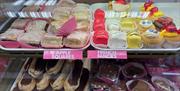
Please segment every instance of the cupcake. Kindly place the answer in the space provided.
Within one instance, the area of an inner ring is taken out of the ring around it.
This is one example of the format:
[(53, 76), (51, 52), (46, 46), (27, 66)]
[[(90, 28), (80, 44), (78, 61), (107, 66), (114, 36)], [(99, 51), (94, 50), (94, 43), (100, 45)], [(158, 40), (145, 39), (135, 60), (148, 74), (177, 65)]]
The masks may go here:
[(157, 76), (153, 76), (151, 79), (151, 80), (153, 84), (158, 90), (159, 91), (179, 91), (178, 87), (175, 85), (176, 84), (167, 79), (162, 77)]
[(45, 68), (47, 73), (47, 74), (51, 75), (54, 74), (58, 74), (56, 73), (60, 72), (61, 68), (62, 69), (64, 62), (63, 60), (52, 60), (54, 61), (47, 62), (47, 64)]
[(73, 66), (73, 63), (72, 63), (68, 61), (66, 63), (65, 61), (64, 67), (62, 69), (61, 73), (59, 73), (55, 75), (52, 76), (52, 80), (51, 80), (50, 84), (54, 91), (55, 90), (61, 90), (63, 88), (64, 84), (65, 81), (72, 69), (71, 67)]
[(49, 85), (50, 79), (50, 75), (49, 75), (46, 73), (44, 73), (41, 77), (37, 78), (37, 80), (35, 81), (37, 81), (36, 85), (36, 89), (39, 91), (45, 90)]
[(140, 32), (142, 33), (149, 29), (155, 29), (155, 28), (152, 21), (150, 20), (141, 20), (139, 23), (140, 26), (139, 27)]
[[(127, 11), (129, 10), (131, 6), (130, 7), (130, 3), (126, 0), (117, 0), (110, 2), (109, 7), (110, 10), (112, 7), (112, 10), (120, 12)], [(113, 5), (110, 5), (111, 4)]]
[(136, 32), (131, 32), (133, 33), (128, 34), (127, 38), (128, 48), (142, 48), (143, 46), (142, 38), (141, 38), (140, 34)]
[(147, 73), (143, 65), (142, 65), (138, 63), (129, 63), (123, 66), (125, 67), (122, 68), (122, 72), (125, 77), (129, 79), (136, 78), (141, 78), (147, 75)]
[(74, 62), (74, 66), (72, 71), (70, 73), (65, 81), (64, 86), (65, 91), (73, 91), (79, 87), (80, 83), (80, 78), (82, 73), (83, 67), (83, 62), (80, 60), (75, 60)]
[(39, 58), (38, 59), (34, 58), (32, 61), (28, 70), (28, 72), (32, 77), (37, 78), (42, 74), (44, 73), (45, 69), (46, 63), (43, 59)]
[(108, 46), (110, 49), (126, 49), (127, 47), (127, 34), (123, 32), (117, 31), (110, 31), (109, 33)]
[(180, 34), (177, 33), (177, 29), (174, 30), (176, 31), (171, 31), (163, 30), (161, 33), (162, 36), (164, 36), (165, 42), (163, 45), (164, 48), (176, 48), (180, 47)]
[(126, 84), (128, 88), (129, 91), (155, 91), (155, 90), (151, 84), (144, 80), (131, 80), (126, 83)]
[(24, 73), (20, 79), (18, 83), (18, 86), (19, 90), (24, 91), (33, 91), (33, 90), (35, 87), (36, 83), (35, 79), (30, 76), (29, 74), (25, 73)]
[(163, 43), (164, 43), (163, 35), (162, 37), (160, 34), (161, 33), (157, 31), (152, 29), (147, 30), (146, 32), (142, 33), (141, 37), (142, 36), (143, 43), (144, 41), (144, 46), (148, 48), (161, 48)]

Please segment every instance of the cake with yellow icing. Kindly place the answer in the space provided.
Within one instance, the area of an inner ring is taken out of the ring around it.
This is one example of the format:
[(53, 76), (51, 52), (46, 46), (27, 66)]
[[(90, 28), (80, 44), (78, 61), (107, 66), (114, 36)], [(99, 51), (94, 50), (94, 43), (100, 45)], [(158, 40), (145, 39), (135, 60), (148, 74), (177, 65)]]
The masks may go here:
[(127, 36), (128, 48), (142, 48), (143, 47), (142, 40), (142, 39), (139, 33), (135, 32), (131, 33)]

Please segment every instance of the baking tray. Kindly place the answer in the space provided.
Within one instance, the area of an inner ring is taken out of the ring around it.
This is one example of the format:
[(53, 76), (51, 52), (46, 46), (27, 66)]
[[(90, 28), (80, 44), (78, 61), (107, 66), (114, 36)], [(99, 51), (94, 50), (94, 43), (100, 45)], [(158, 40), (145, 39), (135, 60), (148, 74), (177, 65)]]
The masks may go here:
[[(80, 48), (67, 48), (69, 47), (65, 48), (67, 47), (63, 48), (57, 48), (59, 49), (55, 48), (57, 49), (49, 48), (37, 48), (35, 49), (31, 48), (33, 49), (29, 48), (6, 48), (0, 45), (0, 49), (4, 51), (17, 52), (17, 51), (20, 52), (20, 51), (23, 52), (33, 52), (31, 51), (36, 52), (41, 52), (47, 50), (83, 50), (87, 49), (90, 45), (90, 40), (91, 36), (90, 32), (93, 31), (91, 29), (92, 23), (91, 19), (92, 20), (92, 16), (88, 17), (91, 18), (89, 19), (90, 25), (89, 32), (90, 30), (87, 43), (84, 47)], [(10, 19), (6, 20), (4, 24), (3, 23), (1, 27), (0, 25), (0, 33), (2, 33), (6, 31), (17, 18), (8, 18)], [(91, 11), (90, 10), (90, 15), (92, 15)]]
[[(155, 6), (159, 6), (157, 7), (165, 13), (165, 15), (167, 15), (172, 18), (173, 18), (174, 22), (179, 30), (180, 26), (180, 2), (176, 2), (178, 3), (155, 3)], [(90, 43), (91, 41), (91, 45), (96, 49), (101, 50), (123, 50), (131, 52), (176, 52), (180, 51), (180, 48), (170, 48), (166, 49), (160, 48), (162, 49), (158, 48), (160, 49), (151, 48), (135, 49), (115, 49), (101, 48), (97, 46), (94, 45), (92, 38), (91, 37)], [(97, 4), (92, 4), (90, 8), (93, 13), (96, 9), (98, 9), (99, 8), (103, 10), (108, 10), (108, 3), (95, 3)], [(140, 6), (141, 6), (145, 3), (132, 3), (131, 6), (132, 9), (129, 11), (137, 11), (138, 13)], [(93, 34), (94, 34), (92, 31), (91, 35), (93, 38)]]

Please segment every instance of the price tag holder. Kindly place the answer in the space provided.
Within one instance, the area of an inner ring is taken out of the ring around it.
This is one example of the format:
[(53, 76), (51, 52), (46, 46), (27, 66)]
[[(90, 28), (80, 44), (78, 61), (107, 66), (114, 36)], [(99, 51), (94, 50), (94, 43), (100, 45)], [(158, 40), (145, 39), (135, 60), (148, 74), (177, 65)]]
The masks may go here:
[(83, 51), (81, 50), (45, 50), (43, 54), (43, 59), (81, 59), (79, 60), (83, 59)]
[(127, 51), (115, 50), (89, 50), (88, 53), (88, 59), (99, 59), (97, 58), (104, 59), (127, 59), (128, 58), (127, 55)]

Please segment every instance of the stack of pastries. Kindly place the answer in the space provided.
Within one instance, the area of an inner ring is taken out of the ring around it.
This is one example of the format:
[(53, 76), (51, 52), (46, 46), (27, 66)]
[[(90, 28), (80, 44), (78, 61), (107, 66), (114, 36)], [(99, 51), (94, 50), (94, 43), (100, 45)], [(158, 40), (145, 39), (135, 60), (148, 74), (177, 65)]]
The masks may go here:
[(40, 17), (36, 18), (30, 17), (24, 17), (20, 19), (16, 19), (11, 25), (9, 29), (0, 35), (0, 39), (2, 42), (5, 41), (10, 41), (8, 42), (16, 41), (21, 44), (24, 43), (30, 46), (41, 48), (61, 48), (65, 47), (72, 48), (82, 48), (86, 46), (89, 42), (90, 27), (90, 11), (89, 6), (88, 4), (80, 3), (76, 3), (70, 0), (60, 0), (62, 1), (58, 2), (56, 6), (50, 8), (46, 7), (43, 7), (43, 10), (41, 6), (29, 6), (22, 8), (23, 16), (26, 15), (32, 14), (27, 12), (35, 12), (39, 11), (46, 12), (46, 10), (51, 10), (52, 13), (51, 18), (44, 18)]
[(18, 81), (17, 82), (17, 87), (13, 90), (16, 91), (84, 91), (85, 88), (88, 82), (89, 76), (89, 70), (83, 66), (83, 61), (79, 60), (69, 61), (71, 60), (45, 60), (38, 58), (33, 58), (29, 60), (25, 67), (25, 68), (24, 72), (20, 76)]

